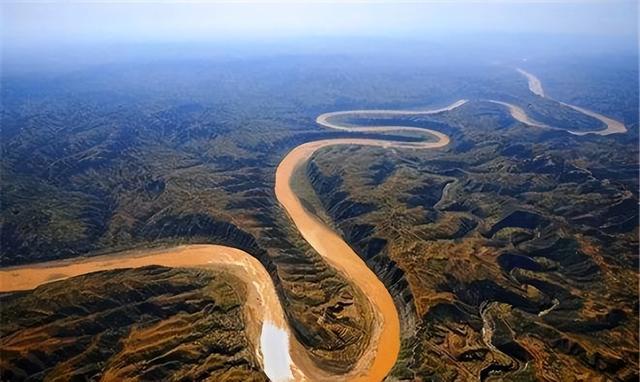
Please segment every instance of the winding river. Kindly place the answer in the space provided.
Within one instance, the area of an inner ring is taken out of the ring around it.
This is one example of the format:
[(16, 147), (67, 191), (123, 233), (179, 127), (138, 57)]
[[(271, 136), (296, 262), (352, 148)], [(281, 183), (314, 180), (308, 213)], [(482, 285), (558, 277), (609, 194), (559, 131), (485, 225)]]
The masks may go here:
[[(214, 245), (191, 245), (162, 250), (133, 251), (110, 255), (70, 259), (23, 266), (2, 268), (0, 272), (0, 292), (32, 289), (45, 283), (92, 272), (123, 268), (130, 268), (154, 265), (173, 267), (209, 268), (229, 272), (244, 281), (248, 287), (246, 314), (251, 341), (267, 375), (274, 381), (302, 380), (325, 381), (380, 381), (387, 375), (395, 363), (400, 349), (400, 327), (398, 314), (391, 296), (385, 286), (346, 242), (340, 236), (305, 208), (291, 187), (291, 179), (297, 168), (305, 164), (316, 151), (324, 147), (336, 145), (360, 145), (422, 149), (432, 149), (446, 146), (449, 142), (448, 136), (436, 131), (411, 127), (395, 126), (348, 127), (331, 123), (332, 118), (346, 112), (323, 114), (317, 118), (317, 123), (328, 128), (364, 132), (410, 131), (433, 139), (416, 142), (397, 142), (388, 140), (347, 138), (312, 141), (298, 146), (288, 153), (277, 167), (275, 178), (275, 196), (306, 241), (332, 266), (359, 289), (368, 300), (375, 315), (370, 344), (352, 371), (344, 375), (335, 375), (320, 369), (291, 332), (271, 278), (259, 261), (244, 251), (230, 247)], [(466, 100), (460, 100), (445, 108), (426, 111), (393, 111), (389, 110), (355, 111), (353, 115), (372, 114), (379, 116), (404, 114), (409, 115), (432, 114), (451, 110), (464, 104)]]
[[(259, 261), (244, 251), (230, 247), (215, 245), (191, 245), (159, 250), (131, 251), (108, 255), (62, 260), (0, 269), (0, 292), (34, 289), (42, 284), (87, 273), (115, 269), (157, 265), (173, 267), (207, 268), (229, 272), (247, 283), (247, 302), (245, 311), (248, 335), (256, 354), (268, 377), (274, 381), (380, 381), (387, 375), (396, 362), (400, 348), (400, 326), (398, 314), (391, 296), (385, 286), (346, 242), (334, 231), (305, 208), (291, 186), (292, 177), (298, 167), (304, 165), (315, 152), (324, 147), (336, 145), (360, 145), (417, 149), (434, 149), (446, 146), (449, 142), (449, 136), (433, 130), (401, 126), (378, 126), (356, 127), (343, 125), (333, 120), (342, 116), (383, 116), (434, 114), (452, 110), (465, 104), (467, 100), (460, 100), (444, 108), (424, 111), (362, 110), (328, 113), (318, 116), (316, 122), (326, 128), (362, 132), (408, 131), (430, 138), (419, 142), (406, 142), (378, 139), (341, 138), (312, 141), (296, 147), (286, 155), (277, 168), (275, 176), (275, 196), (306, 241), (332, 266), (357, 287), (368, 300), (374, 313), (374, 324), (370, 342), (362, 357), (348, 374), (336, 375), (319, 368), (311, 359), (308, 353), (291, 332), (271, 278)], [(523, 110), (519, 108), (517, 119), (528, 118)], [(573, 107), (577, 110), (598, 118), (596, 113)], [(540, 80), (533, 88), (542, 92)], [(500, 103), (508, 107), (513, 105)]]
[[(491, 102), (507, 107), (512, 117), (520, 122), (530, 126), (537, 127), (560, 130), (566, 131), (571, 134), (580, 136), (589, 134), (606, 135), (621, 133), (626, 133), (627, 130), (624, 124), (611, 118), (585, 108), (555, 100), (554, 101), (600, 121), (605, 124), (606, 128), (602, 130), (586, 131), (574, 131), (557, 128), (535, 120), (529, 117), (522, 108), (512, 104), (500, 101), (491, 100)], [(545, 94), (541, 81), (534, 75), (520, 68), (516, 68), (519, 73), (527, 78), (529, 90), (537, 96), (553, 100)]]

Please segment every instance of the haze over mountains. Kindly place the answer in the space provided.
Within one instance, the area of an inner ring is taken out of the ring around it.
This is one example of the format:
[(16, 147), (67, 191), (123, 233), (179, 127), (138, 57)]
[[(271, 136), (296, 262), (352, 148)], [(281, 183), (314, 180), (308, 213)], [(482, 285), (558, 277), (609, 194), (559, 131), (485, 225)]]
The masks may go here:
[[(382, 3), (162, 3), (2, 3), (0, 255), (0, 379), (191, 380), (391, 380), (638, 380), (638, 63), (637, 3), (627, 1)], [(297, 165), (276, 181), (287, 159)], [(606, 118), (622, 127), (608, 135)], [(291, 160), (293, 153), (310, 145), (314, 148)], [(529, 87), (530, 78), (538, 79), (541, 89)], [(119, 270), (122, 263), (145, 265)]]

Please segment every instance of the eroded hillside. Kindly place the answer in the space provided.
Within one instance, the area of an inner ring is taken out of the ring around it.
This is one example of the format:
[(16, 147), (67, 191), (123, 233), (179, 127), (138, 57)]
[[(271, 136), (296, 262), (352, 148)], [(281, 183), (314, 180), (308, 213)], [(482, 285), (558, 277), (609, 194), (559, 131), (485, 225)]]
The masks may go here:
[[(624, 376), (637, 365), (637, 291), (628, 285), (637, 285), (637, 105), (630, 96), (621, 101), (610, 84), (602, 112), (625, 121), (631, 129), (627, 137), (574, 137), (559, 131), (536, 131), (515, 123), (504, 108), (479, 100), (498, 99), (516, 103), (543, 122), (577, 130), (601, 128), (596, 120), (531, 95), (522, 76), (509, 67), (446, 62), (445, 66), (388, 62), (383, 64), (342, 57), (269, 59), (112, 66), (42, 78), (2, 78), (2, 191), (0, 195), (0, 262), (6, 266), (130, 249), (191, 243), (215, 243), (241, 248), (259, 259), (271, 274), (294, 332), (321, 366), (341, 373), (352, 368), (368, 342), (369, 316), (359, 292), (306, 244), (274, 198), (274, 168), (288, 151), (303, 142), (351, 135), (319, 128), (313, 121), (322, 112), (366, 108), (401, 109), (445, 104), (453, 99), (469, 98), (469, 105), (443, 118), (429, 118), (427, 126), (452, 136), (449, 149), (420, 153), (364, 148), (339, 148), (320, 151), (307, 170), (309, 205), (330, 223), (336, 225), (392, 292), (403, 321), (404, 347), (394, 375), (405, 378), (440, 376), (446, 380), (476, 378), (500, 371), (531, 378), (550, 365), (545, 376), (552, 381), (572, 371), (590, 376)], [(616, 86), (632, 83), (627, 72), (616, 71)], [(24, 295), (10, 305), (17, 313), (27, 306)], [(83, 351), (76, 349), (58, 359), (73, 362)], [(588, 93), (590, 104), (602, 102), (597, 89)], [(99, 299), (87, 301), (86, 312), (99, 308)], [(421, 120), (385, 122), (425, 125)], [(173, 373), (170, 362), (156, 372)], [(15, 365), (31, 360), (14, 356)], [(638, 94), (634, 87), (619, 94)], [(37, 363), (36, 373), (50, 365)], [(578, 85), (563, 85), (565, 93)], [(143, 295), (139, 303), (156, 297)], [(71, 323), (55, 321), (60, 328)]]
[(390, 124), (433, 126), (445, 118), (450, 127), (445, 131), (454, 137), (452, 146), (438, 151), (387, 150), (356, 147), (332, 147), (317, 153), (306, 169), (306, 175), (317, 196), (316, 203), (327, 212), (325, 219), (334, 224), (362, 257), (384, 278), (403, 314), (406, 353), (394, 372), (401, 378), (460, 380), (487, 379), (495, 375), (521, 380), (569, 380), (575, 376), (592, 380), (632, 380), (637, 377), (638, 337), (638, 271), (637, 151), (631, 138), (576, 137), (508, 122), (491, 104), (477, 103), (463, 106), (446, 117), (397, 121)]
[(247, 336), (243, 307), (245, 302), (244, 283), (229, 275), (203, 270), (176, 269), (152, 266), (144, 268), (98, 272), (44, 285), (32, 291), (5, 294), (1, 298), (2, 308), (0, 338), (0, 379), (5, 380), (101, 380), (105, 381), (146, 380), (266, 381)]

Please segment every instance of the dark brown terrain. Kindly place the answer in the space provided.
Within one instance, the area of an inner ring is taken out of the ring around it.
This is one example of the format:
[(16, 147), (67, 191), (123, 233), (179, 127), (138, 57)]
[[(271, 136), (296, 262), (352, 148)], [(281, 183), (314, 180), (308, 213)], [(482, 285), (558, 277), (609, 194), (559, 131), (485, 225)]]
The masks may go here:
[(3, 381), (24, 380), (46, 380), (50, 381), (83, 380), (121, 381), (130, 380), (266, 381), (245, 333), (243, 305), (245, 300), (242, 282), (228, 275), (199, 270), (147, 267), (135, 269), (98, 272), (44, 285), (32, 291), (1, 296), (2, 311), (0, 335), (0, 377)]
[[(404, 345), (392, 377), (403, 380), (624, 380), (638, 380), (638, 162), (637, 69), (579, 60), (575, 78), (552, 65), (539, 64), (551, 96), (602, 112), (625, 123), (628, 134), (578, 137), (559, 131), (532, 129), (514, 121), (504, 107), (483, 101), (492, 98), (517, 104), (539, 120), (565, 130), (601, 129), (599, 121), (529, 93), (526, 81), (510, 67), (449, 62), (442, 66), (344, 58), (291, 57), (231, 61), (109, 66), (52, 76), (3, 78), (0, 215), (0, 262), (4, 266), (184, 243), (216, 243), (241, 248), (259, 259), (271, 274), (294, 333), (322, 367), (339, 372), (350, 370), (368, 342), (369, 321), (358, 290), (333, 269), (300, 237), (273, 194), (275, 168), (285, 154), (299, 144), (318, 139), (357, 135), (318, 128), (313, 120), (327, 111), (376, 108), (397, 109), (446, 104), (465, 97), (470, 103), (441, 117), (351, 121), (357, 124), (400, 124), (430, 128), (448, 134), (453, 142), (447, 148), (430, 151), (344, 147), (321, 150), (298, 175), (297, 184), (308, 206), (339, 231), (393, 293), (401, 319)], [(47, 376), (113, 376), (114, 380), (138, 374), (147, 379), (265, 379), (242, 331), (242, 286), (224, 275), (188, 270), (151, 268), (90, 275), (42, 286), (34, 291), (2, 295), (1, 367), (3, 379), (40, 380)], [(155, 343), (135, 342), (136, 336), (155, 338), (149, 331), (164, 333)], [(600, 86), (587, 87), (585, 78), (597, 78)]]
[[(448, 133), (458, 138), (443, 151), (390, 151), (360, 147), (330, 148), (316, 154), (305, 170), (323, 209), (356, 250), (385, 278), (404, 316), (406, 358), (396, 369), (396, 375), (409, 378), (456, 380), (488, 379), (497, 373), (519, 380), (636, 380), (638, 364), (638, 283), (637, 185), (636, 163), (622, 140), (570, 136), (511, 123), (504, 129), (482, 128), (497, 125), (499, 116), (492, 116), (493, 122), (471, 117), (490, 113), (494, 106), (478, 103), (466, 105), (450, 114)], [(438, 122), (414, 118), (399, 124), (432, 124)], [(612, 163), (606, 173), (598, 169)]]

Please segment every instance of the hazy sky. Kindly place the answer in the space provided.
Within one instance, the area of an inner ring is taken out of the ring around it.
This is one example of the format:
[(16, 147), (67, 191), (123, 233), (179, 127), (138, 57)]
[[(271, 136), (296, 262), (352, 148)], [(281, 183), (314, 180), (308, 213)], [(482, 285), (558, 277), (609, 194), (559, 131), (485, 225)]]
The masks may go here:
[(226, 40), (237, 38), (290, 38), (316, 36), (410, 36), (415, 38), (481, 32), (571, 34), (575, 35), (632, 38), (637, 34), (637, 2), (612, 0), (592, 1), (353, 1), (216, 1), (167, 2), (159, 1), (84, 1), (20, 1), (4, 0), (0, 6), (2, 13), (2, 37), (4, 45), (16, 48), (31, 48), (79, 42), (168, 42)]

